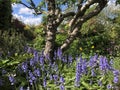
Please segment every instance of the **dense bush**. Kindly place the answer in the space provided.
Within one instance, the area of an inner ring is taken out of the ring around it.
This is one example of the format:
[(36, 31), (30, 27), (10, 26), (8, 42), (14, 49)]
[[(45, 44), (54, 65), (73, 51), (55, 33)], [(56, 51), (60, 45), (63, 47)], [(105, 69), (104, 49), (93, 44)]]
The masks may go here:
[(24, 36), (22, 35), (24, 34), (20, 34), (13, 29), (9, 29), (9, 31), (0, 32), (0, 54), (1, 52), (3, 56), (10, 55), (14, 55), (14, 53), (21, 53), (19, 52), (23, 51), (23, 49), (26, 43), (26, 40)]
[(28, 26), (30, 25), (25, 25), (23, 22), (18, 19), (14, 17), (12, 18), (11, 27), (15, 29), (15, 31), (19, 34), (23, 34), (26, 38), (26, 39), (30, 41), (34, 39), (35, 37), (34, 33), (33, 30), (34, 32), (34, 27)]
[(31, 46), (38, 50), (43, 50), (45, 45), (45, 33), (44, 28), (40, 25), (41, 26), (36, 26), (35, 30), (34, 28), (34, 33), (36, 36), (36, 37), (32, 42)]

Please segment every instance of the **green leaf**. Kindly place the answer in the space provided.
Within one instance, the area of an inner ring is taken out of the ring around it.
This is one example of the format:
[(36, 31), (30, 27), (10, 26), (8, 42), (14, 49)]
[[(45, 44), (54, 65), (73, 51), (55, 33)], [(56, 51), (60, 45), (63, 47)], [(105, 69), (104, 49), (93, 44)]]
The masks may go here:
[(81, 83), (85, 88), (89, 90), (89, 88), (90, 88), (88, 84), (83, 81)]

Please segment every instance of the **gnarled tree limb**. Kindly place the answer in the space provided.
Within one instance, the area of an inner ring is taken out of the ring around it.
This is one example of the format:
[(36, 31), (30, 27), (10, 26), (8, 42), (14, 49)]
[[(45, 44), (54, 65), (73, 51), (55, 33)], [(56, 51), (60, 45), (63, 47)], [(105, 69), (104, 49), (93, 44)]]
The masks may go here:
[(70, 16), (74, 16), (75, 14), (75, 12), (70, 12), (63, 14), (59, 14), (59, 16), (57, 20), (56, 21), (56, 26), (59, 26), (64, 19), (70, 17)]
[[(64, 42), (62, 46), (61, 44), (61, 50), (63, 51), (67, 49), (67, 47), (68, 49), (70, 45), (73, 41), (74, 39), (75, 41), (77, 34), (78, 36), (79, 31), (81, 28), (84, 22), (97, 15), (97, 13), (98, 15), (100, 11), (104, 8), (107, 3), (107, 0), (103, 0), (99, 1), (101, 0), (95, 0), (98, 1), (98, 4), (95, 9), (86, 15), (82, 15), (82, 17), (79, 17), (76, 21), (75, 25), (72, 31), (69, 35), (65, 42)], [(92, 1), (93, 0), (91, 0), (91, 1)]]
[[(88, 0), (86, 3), (79, 8), (78, 7), (78, 12), (77, 10), (76, 14), (72, 20), (70, 21), (69, 26), (72, 26), (70, 32), (72, 32), (72, 30), (73, 30), (77, 19), (83, 16), (88, 8), (95, 3), (96, 3), (96, 0)], [(81, 3), (80, 2), (80, 4), (81, 4)]]

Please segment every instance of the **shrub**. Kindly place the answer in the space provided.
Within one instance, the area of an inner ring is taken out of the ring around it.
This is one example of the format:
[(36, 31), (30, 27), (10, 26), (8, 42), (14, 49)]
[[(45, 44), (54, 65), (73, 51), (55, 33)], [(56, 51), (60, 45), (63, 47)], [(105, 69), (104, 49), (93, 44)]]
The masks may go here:
[(25, 38), (22, 34), (18, 34), (14, 29), (10, 29), (9, 31), (4, 31), (2, 34), (0, 31), (0, 48), (1, 46), (0, 50), (1, 48), (0, 52), (4, 55), (2, 56), (7, 55), (14, 55), (14, 53), (20, 53), (23, 49), (26, 43), (26, 39)]

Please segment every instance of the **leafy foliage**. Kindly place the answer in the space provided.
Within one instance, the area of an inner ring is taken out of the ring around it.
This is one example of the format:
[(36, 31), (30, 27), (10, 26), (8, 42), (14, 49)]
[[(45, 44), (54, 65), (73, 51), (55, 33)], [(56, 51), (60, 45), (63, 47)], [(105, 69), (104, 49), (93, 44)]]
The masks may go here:
[(26, 43), (25, 40), (24, 36), (22, 34), (18, 34), (14, 29), (10, 29), (8, 33), (8, 31), (0, 32), (0, 45), (1, 49), (0, 47), (1, 51), (0, 49), (2, 55), (4, 56), (5, 54), (5, 56), (8, 55), (14, 55), (14, 53), (20, 53), (23, 49)]

